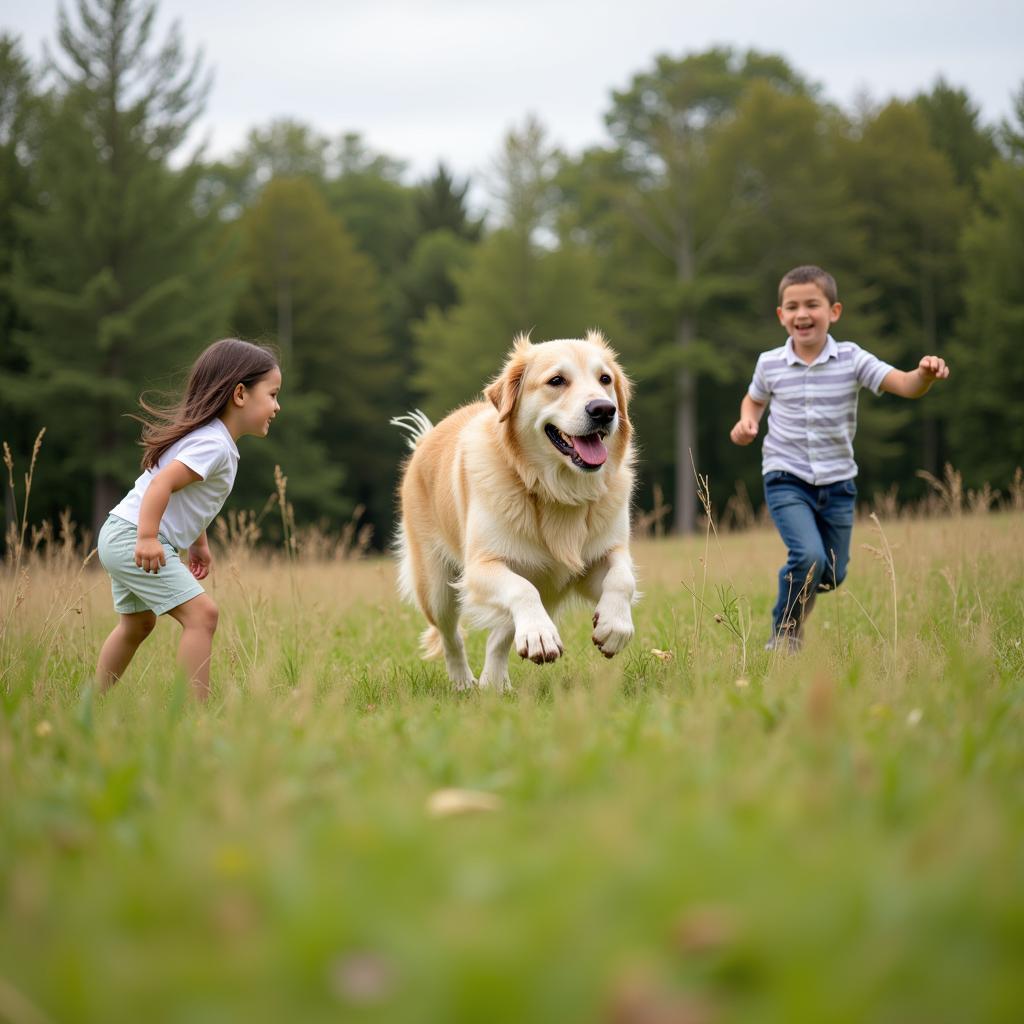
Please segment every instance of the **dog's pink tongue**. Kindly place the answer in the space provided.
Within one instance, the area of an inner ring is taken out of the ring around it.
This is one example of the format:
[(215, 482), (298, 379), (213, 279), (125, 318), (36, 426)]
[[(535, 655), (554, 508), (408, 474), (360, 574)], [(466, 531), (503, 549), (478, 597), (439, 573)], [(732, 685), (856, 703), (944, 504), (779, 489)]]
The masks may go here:
[(592, 466), (602, 465), (606, 460), (608, 453), (597, 433), (585, 436), (573, 436), (572, 441), (576, 452), (585, 463)]

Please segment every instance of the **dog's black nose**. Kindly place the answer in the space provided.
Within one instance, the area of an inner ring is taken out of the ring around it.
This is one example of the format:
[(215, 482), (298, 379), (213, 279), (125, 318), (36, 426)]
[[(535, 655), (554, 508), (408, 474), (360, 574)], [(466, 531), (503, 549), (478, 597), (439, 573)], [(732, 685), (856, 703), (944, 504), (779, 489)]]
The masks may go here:
[(587, 403), (585, 407), (586, 412), (595, 423), (601, 425), (607, 425), (615, 417), (617, 410), (614, 403), (606, 399), (596, 399)]

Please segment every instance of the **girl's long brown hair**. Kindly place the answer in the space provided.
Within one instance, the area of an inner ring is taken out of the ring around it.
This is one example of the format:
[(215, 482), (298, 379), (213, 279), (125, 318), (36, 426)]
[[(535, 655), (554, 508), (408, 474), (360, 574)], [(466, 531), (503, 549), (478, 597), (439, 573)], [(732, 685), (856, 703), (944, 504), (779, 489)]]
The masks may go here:
[(171, 445), (193, 430), (213, 420), (223, 411), (238, 383), (250, 387), (280, 364), (273, 349), (230, 337), (217, 341), (205, 349), (191, 368), (184, 396), (177, 402), (167, 405), (151, 404), (144, 394), (139, 397), (139, 403), (145, 415), (134, 415), (143, 425), (141, 441), (144, 451), (141, 463), (143, 469), (154, 469), (160, 458)]

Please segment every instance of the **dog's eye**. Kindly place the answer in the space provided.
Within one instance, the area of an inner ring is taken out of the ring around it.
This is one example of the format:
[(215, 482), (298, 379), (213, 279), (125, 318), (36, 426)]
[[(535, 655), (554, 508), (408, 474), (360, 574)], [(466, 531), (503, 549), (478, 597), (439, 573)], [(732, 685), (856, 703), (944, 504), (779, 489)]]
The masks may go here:
[(549, 386), (558, 387), (565, 385), (566, 381), (561, 375), (555, 375), (547, 382)]
[(612, 383), (612, 379), (610, 375), (605, 373), (600, 376), (599, 381), (602, 385), (609, 385)]

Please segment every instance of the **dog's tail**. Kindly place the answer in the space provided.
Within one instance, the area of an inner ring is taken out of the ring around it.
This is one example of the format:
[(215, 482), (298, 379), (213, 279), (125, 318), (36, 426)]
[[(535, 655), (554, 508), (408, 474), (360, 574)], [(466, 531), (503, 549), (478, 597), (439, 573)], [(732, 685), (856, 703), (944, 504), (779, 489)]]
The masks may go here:
[(396, 426), (407, 434), (406, 440), (410, 449), (414, 451), (422, 438), (433, 428), (433, 424), (421, 410), (417, 409), (402, 416), (396, 416), (389, 421), (390, 425)]
[(431, 625), (421, 633), (420, 642), (423, 659), (430, 660), (440, 658), (444, 652), (443, 642), (440, 630), (435, 626)]

